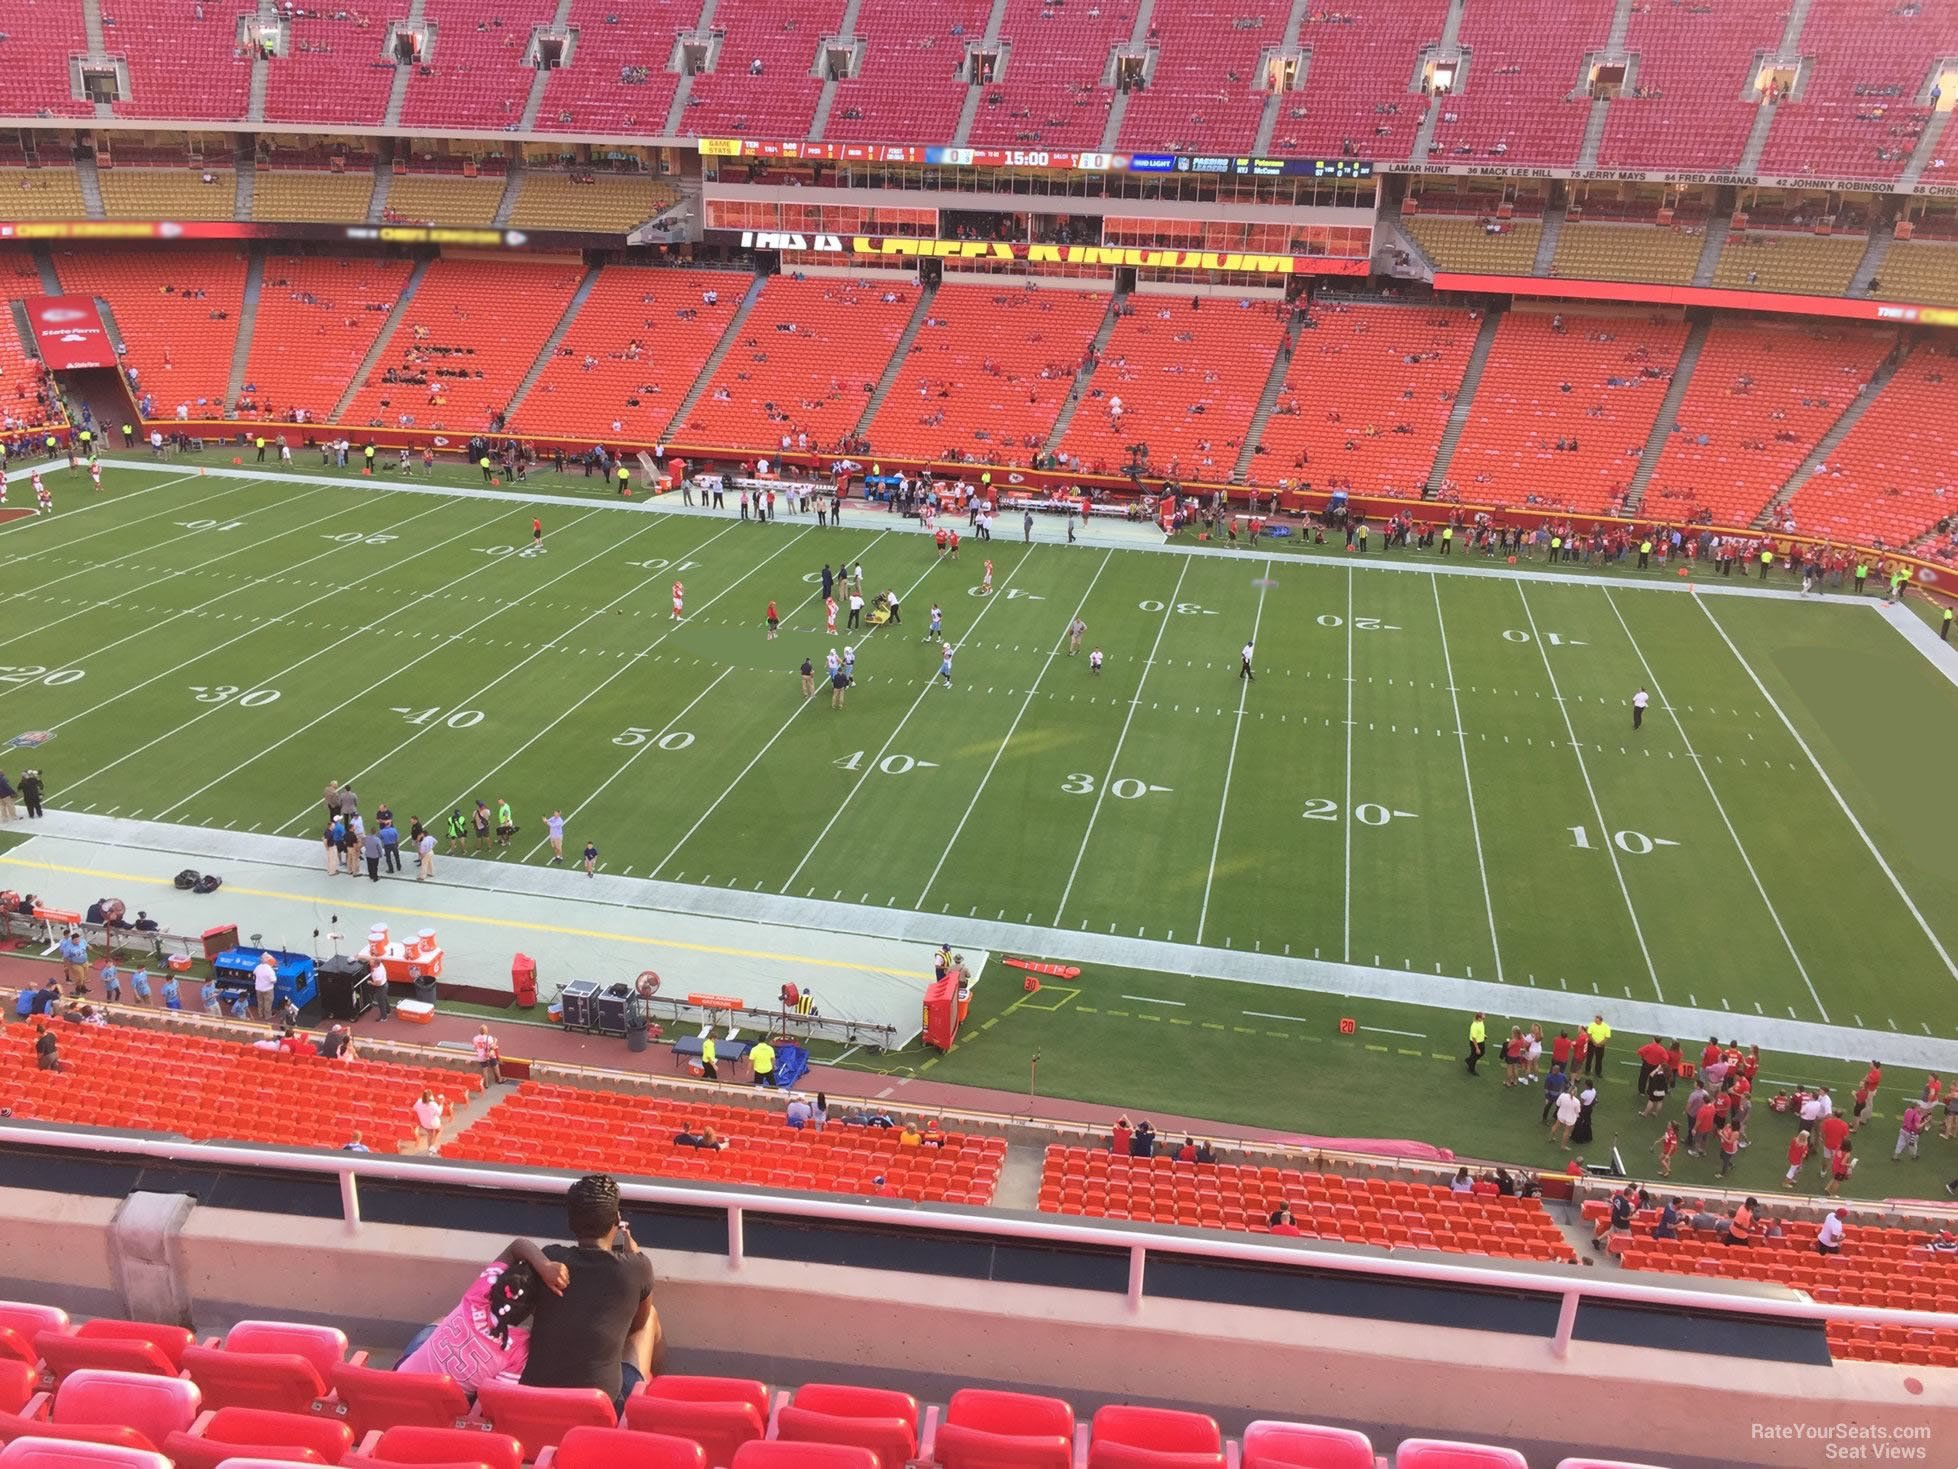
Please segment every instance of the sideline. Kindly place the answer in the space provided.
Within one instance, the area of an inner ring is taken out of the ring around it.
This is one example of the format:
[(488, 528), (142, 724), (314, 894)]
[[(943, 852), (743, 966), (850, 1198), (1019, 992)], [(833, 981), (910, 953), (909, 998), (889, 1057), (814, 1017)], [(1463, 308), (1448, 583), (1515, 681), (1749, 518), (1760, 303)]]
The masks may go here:
[[(1647, 580), (1604, 581), (1592, 575), (1521, 567), (1429, 564), (1338, 555), (1329, 548), (1324, 558), (1286, 553), (1280, 563), (1344, 567), (1377, 573), (1464, 577), (1569, 585), (1600, 584), (1630, 590), (1752, 598), (1780, 601), (1880, 607), (1880, 599), (1839, 592), (1802, 593), (1798, 588), (1763, 587), (1737, 578), (1732, 582), (1663, 576)], [(276, 480), (305, 485), (325, 485), (350, 490), (517, 503), (555, 502), (556, 496), (484, 487), (354, 480), (303, 473), (249, 474), (241, 468), (204, 466), (201, 473), (213, 477)], [(1081, 525), (1077, 547), (1083, 550), (1103, 549), (1255, 563), (1256, 556), (1246, 551), (1214, 546), (1178, 544), (1130, 537), (1097, 538), (1098, 521), (1091, 517)], [(736, 512), (670, 503), (658, 495), (629, 502), (591, 498), (564, 502), (588, 509), (628, 514), (655, 513), (720, 521), (733, 519)], [(869, 524), (895, 533), (930, 534), (918, 520), (867, 508), (865, 502), (849, 501), (850, 519), (838, 528), (860, 533)], [(152, 462), (103, 457), (104, 466), (158, 473)], [(777, 518), (785, 525), (812, 525), (814, 516), (782, 514)], [(1058, 543), (1058, 537), (1035, 535), (1033, 545)], [(1132, 522), (1113, 522), (1126, 530)]]
[[(1958, 1070), (1958, 1039), (1739, 1014), (1644, 1001), (1606, 1000), (1574, 988), (1564, 992), (1419, 972), (971, 918), (610, 875), (590, 879), (564, 870), (446, 857), (439, 878), (415, 890), (422, 908), (389, 908), (333, 898), (337, 908), (438, 919), (443, 890), (532, 896), (556, 902), (587, 902), (917, 945), (925, 953), (946, 942), (967, 952), (1010, 953), (1366, 999), (1561, 1024), (1585, 1024), (1602, 1009), (1620, 1034), (1697, 1035), (1712, 1027), (1768, 1049), (1810, 1056), (1861, 1056), (1876, 1046), (1889, 1063), (1943, 1073)], [(319, 871), (319, 847), (315, 841), (55, 811), (37, 823), (35, 833), (212, 862), (233, 861), (309, 874)], [(0, 869), (52, 870), (16, 849), (0, 853)], [(475, 920), (516, 931), (551, 931), (552, 925), (492, 918)], [(318, 904), (319, 896), (266, 891), (266, 895)], [(74, 868), (81, 875), (127, 880), (129, 874)]]
[(1954, 684), (1958, 684), (1958, 647), (1940, 638), (1923, 619), (1901, 604), (1879, 601), (1876, 605), (1881, 616), (1926, 658), (1934, 668)]

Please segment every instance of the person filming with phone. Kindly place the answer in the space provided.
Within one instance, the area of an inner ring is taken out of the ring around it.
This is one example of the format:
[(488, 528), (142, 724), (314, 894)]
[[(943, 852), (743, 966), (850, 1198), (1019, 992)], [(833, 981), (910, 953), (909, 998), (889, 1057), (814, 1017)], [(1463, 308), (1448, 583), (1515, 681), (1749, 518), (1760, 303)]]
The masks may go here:
[(543, 1256), (568, 1268), (569, 1278), (561, 1293), (539, 1292), (531, 1322), (530, 1352), (520, 1380), (526, 1387), (597, 1387), (611, 1397), (618, 1410), (636, 1385), (651, 1377), (662, 1346), (660, 1326), (652, 1298), (653, 1269), (621, 1218), (619, 1185), (607, 1175), (590, 1175), (574, 1181), (567, 1193), (569, 1229), (577, 1244), (544, 1246)]

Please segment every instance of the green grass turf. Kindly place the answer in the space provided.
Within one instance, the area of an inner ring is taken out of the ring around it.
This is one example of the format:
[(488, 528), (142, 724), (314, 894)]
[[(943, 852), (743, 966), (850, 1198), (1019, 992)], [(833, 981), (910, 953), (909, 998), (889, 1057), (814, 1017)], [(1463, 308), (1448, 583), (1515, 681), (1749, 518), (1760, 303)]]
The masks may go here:
[[(541, 814), (562, 807), (573, 849), (596, 840), (607, 871), (1504, 981), (1529, 988), (1667, 1001), (1711, 1011), (1723, 1035), (1756, 1013), (1950, 1036), (1952, 973), (1931, 939), (1958, 951), (1958, 892), (1938, 839), (1958, 811), (1937, 743), (1958, 714), (1958, 692), (1874, 614), (1860, 608), (1644, 592), (1582, 575), (1551, 584), (1355, 569), (1344, 556), (1206, 558), (995, 541), (996, 594), (974, 597), (984, 547), (969, 538), (957, 564), (867, 512), (839, 531), (609, 510), (542, 489), (527, 504), (389, 494), (354, 474), (346, 486), (204, 478), (184, 466), (107, 472), (103, 497), (57, 472), (55, 515), (1, 527), (0, 733), (54, 729), (38, 759), (56, 807), (310, 836), (322, 781), (355, 776), (365, 797), (432, 819), (458, 802), (509, 797), (527, 831), (510, 859), (537, 861)], [(813, 601), (817, 568), (863, 558), (871, 590), (902, 591), (905, 624), (860, 638), (859, 683), (842, 712), (800, 698), (794, 665), (848, 639), (823, 637)], [(938, 655), (921, 636), (934, 598), (958, 647), (956, 689), (933, 687)], [(1077, 608), (1109, 661), (1101, 678), (1056, 647)], [(1108, 1063), (1139, 1106), (1161, 1085), (1124, 1054)], [(676, 565), (687, 584), (688, 621), (675, 628), (666, 601)], [(1256, 630), (1259, 680), (1237, 681), (1237, 647)], [(1627, 705), (1644, 682), (1655, 706), (1635, 738)], [(772, 598), (785, 618), (781, 640), (765, 641), (761, 613)], [(525, 554), (531, 514), (547, 521), (546, 554)]]
[[(1485, 1059), (1475, 1079), (1465, 1072), (1466, 1017), (1423, 1007), (1093, 966), (1074, 982), (1048, 980), (1031, 996), (1014, 983), (979, 984), (967, 1024), (953, 1050), (941, 1056), (916, 1042), (898, 1053), (842, 1056), (842, 1064), (859, 1070), (1030, 1094), (1036, 1115), (1041, 1095), (1097, 1102), (1137, 1120), (1150, 1112), (1280, 1128), (1320, 1137), (1412, 1138), (1444, 1146), (1465, 1157), (1514, 1161), (1555, 1172), (1573, 1156), (1548, 1138), (1540, 1086), (1505, 1088), (1501, 1064)], [(1770, 1112), (1767, 1099), (1795, 1085), (1827, 1085), (1845, 1107), (1869, 1060), (1764, 1054), (1751, 1139), (1725, 1184), (1766, 1194), (1781, 1192), (1793, 1119)], [(1958, 1170), (1958, 1144), (1926, 1135), (1918, 1162), (1889, 1162), (1901, 1101), (1922, 1083), (1923, 1074), (1890, 1066), (1872, 1123), (1856, 1135), (1861, 1160), (1845, 1192), (1854, 1198), (1933, 1194)], [(1614, 1038), (1595, 1111), (1594, 1145), (1575, 1150), (1592, 1162), (1606, 1162), (1615, 1144), (1633, 1176), (1657, 1177), (1656, 1144), (1666, 1121), (1682, 1117), (1686, 1092), (1676, 1090), (1662, 1116), (1640, 1118), (1635, 1051), (1648, 1037), (1620, 1031)], [(1681, 1189), (1716, 1185), (1718, 1159), (1689, 1159), (1681, 1148), (1672, 1177)], [(1540, 1018), (1521, 1012), (1488, 1020), (1492, 1043)], [(1822, 1180), (1811, 1163), (1804, 1188), (1819, 1192)], [(815, 1060), (835, 1061), (834, 1047), (816, 1046)], [(1704, 1038), (1686, 1037), (1686, 1049), (1695, 1060)], [(1339, 1034), (1342, 1017), (1357, 1022), (1354, 1035)], [(1148, 1066), (1151, 1056), (1173, 1058), (1173, 1065)]]

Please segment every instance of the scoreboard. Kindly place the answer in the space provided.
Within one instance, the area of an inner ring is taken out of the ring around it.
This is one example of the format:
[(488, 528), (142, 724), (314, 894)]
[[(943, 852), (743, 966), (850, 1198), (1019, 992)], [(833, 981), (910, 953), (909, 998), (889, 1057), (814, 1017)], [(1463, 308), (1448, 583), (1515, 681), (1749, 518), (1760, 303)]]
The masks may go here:
[(831, 162), (898, 163), (988, 169), (1024, 168), (1082, 172), (1344, 179), (1368, 179), (1375, 173), (1372, 162), (1354, 158), (1324, 159), (1259, 157), (1252, 155), (1131, 154), (1031, 149), (973, 148), (809, 142), (773, 142), (744, 139), (699, 139), (698, 150), (703, 157), (747, 158)]

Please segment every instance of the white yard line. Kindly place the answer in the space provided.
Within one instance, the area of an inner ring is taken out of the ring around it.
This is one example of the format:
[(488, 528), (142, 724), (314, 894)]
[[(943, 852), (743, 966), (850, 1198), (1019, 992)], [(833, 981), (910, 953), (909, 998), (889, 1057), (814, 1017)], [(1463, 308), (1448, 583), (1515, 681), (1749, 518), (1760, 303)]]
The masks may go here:
[(1175, 616), (1178, 594), (1191, 562), (1187, 558), (1181, 565), (1171, 596), (1165, 600), (1161, 622), (1139, 679), (1106, 771), (1097, 789), (1094, 805), (1055, 914), (1054, 925), (1059, 925), (1088, 847), (1131, 724), (1142, 701), (1142, 694), (1171, 618)]
[(1754, 865), (1713, 784), (1705, 761), (1701, 760), (1695, 750), (1676, 705), (1666, 696), (1649, 661), (1607, 589), (1605, 597), (1643, 668), (1650, 688), (1671, 715), (1688, 759), (1698, 771), (1714, 808), (1734, 845), (1816, 1008), (1826, 1023), (1830, 1017)]
[[(1233, 775), (1236, 751), (1245, 713), (1250, 685), (1249, 679), (1240, 678), (1240, 698), (1233, 725), (1229, 752), (1209, 862), (1206, 868), (1204, 889), (1195, 943), (1201, 944), (1207, 922), (1207, 912), (1212, 892)], [(1250, 641), (1254, 648), (1258, 640), (1267, 586), (1260, 584)], [(1271, 579), (1272, 561), (1267, 558), (1260, 583), (1269, 583)]]
[(1344, 880), (1343, 884), (1342, 959), (1349, 963), (1351, 958), (1352, 834), (1352, 780), (1353, 758), (1355, 670), (1353, 633), (1354, 593), (1354, 572), (1349, 564), (1345, 622), (1346, 642), (1346, 696), (1345, 715), (1344, 796), (1342, 810)]
[[(455, 586), (453, 582), (440, 590), (425, 592), (393, 608), (333, 642), (318, 649), (268, 676), (260, 682), (268, 683), (281, 678), (369, 632), (395, 617), (419, 607), (427, 601), (437, 599)], [(128, 751), (64, 788), (69, 792), (172, 738), (227, 706), (223, 704), (215, 704), (210, 709), (158, 735), (141, 745)], [(342, 714), (347, 705), (380, 685), (376, 684), (349, 699), (344, 700), (297, 729), (292, 730), (219, 778), (226, 779), (249, 764), (278, 748), (297, 735), (329, 718)], [(423, 654), (394, 670), (392, 676), (403, 672), (448, 647), (471, 630), (518, 603), (505, 603), (478, 620), (462, 633), (445, 638)], [(370, 575), (399, 574), (402, 563), (397, 563), (388, 567), (378, 569)], [(180, 809), (187, 799), (175, 801), (154, 815), (160, 816), (166, 811)], [(211, 781), (192, 794), (193, 796), (216, 785), (218, 781)], [(490, 569), (487, 563), (480, 571)], [(289, 820), (285, 825), (293, 824)]]
[(1648, 946), (1606, 822), (1569, 714), (1569, 706), (1564, 701), (1548, 656), (1547, 648), (1534, 620), (1523, 585), (1519, 581), (1517, 588), (1530, 629), (1531, 640), (1537, 646), (1551, 689), (1566, 728), (1570, 744), (1597, 820), (1601, 846), (1610, 861), (1638, 944), (1657, 998), (1663, 1003), (1664, 996)]
[[(930, 891), (954, 849), (994, 772), (1032, 702), (1036, 698), (1042, 679), (1068, 638), (1065, 627), (1054, 648), (1047, 656), (1026, 694), (1021, 706), (994, 754), (980, 782), (920, 893), (915, 906), (922, 909)], [(1069, 626), (1080, 617), (1101, 575), (1113, 556), (1112, 548), (1104, 556), (1069, 620)]]
[[(934, 692), (938, 675), (933, 669), (910, 706), (889, 733), (875, 755), (864, 761), (860, 772), (841, 803), (785, 881), (780, 891), (787, 893), (812, 858), (820, 851), (825, 840), (890, 750), (892, 744), (926, 698)], [(1021, 556), (998, 589), (986, 599), (964, 635), (968, 639), (975, 633), (978, 625), (994, 606), (1006, 600), (1005, 594), (1016, 576), (1031, 560), (1035, 550), (1030, 548)]]
[(1446, 680), (1450, 692), (1460, 753), (1472, 833), (1489, 929), (1497, 982), (1503, 981), (1502, 960), (1488, 871), (1482, 844), (1463, 721), (1439, 593), (1440, 578), (1431, 578), (1431, 585), (1434, 595)]
[[(290, 575), (309, 564), (347, 552), (348, 548), (337, 544), (329, 549), (295, 563), (283, 566), (276, 572), (241, 582), (195, 606), (183, 609), (159, 620), (147, 622), (136, 631), (84, 654), (66, 659), (68, 665), (77, 666), (158, 629), (205, 610), (229, 598)], [(305, 530), (344, 514), (344, 509), (337, 508), (326, 515), (276, 533), (262, 541), (225, 548), (226, 556), (235, 562), (247, 563), (245, 558), (269, 542), (283, 535)], [(162, 582), (132, 585), (122, 592), (81, 607), (77, 611), (38, 625), (30, 635), (37, 637), (63, 622), (113, 603), (128, 593), (153, 589)], [(442, 506), (434, 506), (387, 526), (388, 532), (440, 510)], [(165, 581), (186, 573), (180, 570), (161, 580)], [(200, 658), (216, 649), (200, 649)], [(302, 605), (310, 606), (324, 598), (315, 598)], [(18, 689), (0, 691), (1, 698)], [(201, 570), (201, 563), (185, 570)], [(16, 638), (0, 643), (0, 647), (5, 647)]]
[[(435, 811), (443, 804), (454, 805), (487, 782), (611, 684), (635, 669), (657, 648), (686, 624), (682, 622), (670, 622), (642, 649), (625, 659), (606, 677), (587, 688), (577, 700), (568, 704), (548, 723), (534, 733), (520, 746), (477, 780), (466, 784), (461, 792), (437, 804)], [(778, 546), (776, 550), (757, 561), (700, 605), (699, 612), (704, 612), (743, 585), (746, 581), (796, 544), (810, 529), (806, 528)], [(734, 669), (730, 664), (713, 682), (717, 684)], [(698, 695), (688, 708), (699, 702)], [(662, 567), (660, 575), (665, 575), (667, 569)]]
[[(186, 474), (138, 490), (123, 492), (107, 492), (98, 499), (91, 487), (87, 500), (81, 506), (47, 516), (37, 515), (0, 524), (0, 535), (17, 536), (37, 527), (58, 527), (70, 525), (77, 515), (93, 510), (122, 508), (129, 500), (165, 489), (199, 476)], [(45, 549), (51, 550), (82, 543), (106, 534), (126, 534), (130, 527), (182, 512), (188, 505), (173, 504), (167, 509), (117, 522), (108, 528)], [(29, 483), (33, 469), (11, 471), (5, 478), (10, 485)], [(0, 569), (24, 559), (29, 559), (40, 552), (22, 552), (0, 559)], [(187, 503), (190, 507), (232, 491), (219, 490)], [(24, 508), (10, 496), (10, 508)], [(44, 473), (54, 466), (42, 465)]]
[[(668, 865), (733, 792), (745, 782), (748, 776), (801, 714), (818, 701), (816, 695), (802, 699), (769, 739), (754, 754), (736, 777), (715, 799), (664, 857), (645, 874), (650, 880)], [(934, 561), (920, 577), (912, 583), (900, 601), (908, 600), (939, 563)], [(872, 627), (862, 634), (858, 647), (881, 629)], [(846, 561), (843, 566), (848, 567), (852, 561)]]
[(1695, 599), (1730, 651), (1802, 752), (1943, 963), (1952, 978), (1958, 979), (1957, 965), (1863, 825), (1787, 714), (1769, 692), (1757, 673), (1715, 617), (1705, 601)]
[[(459, 707), (472, 707), (477, 700), (544, 655), (589, 623), (602, 617), (619, 605), (665, 577), (670, 568), (663, 567), (649, 572), (625, 591), (585, 614), (522, 658), (507, 666), (494, 677), (459, 701)], [(619, 553), (640, 534), (656, 527), (649, 525), (622, 541), (608, 545), (547, 582), (492, 612), (401, 668), (392, 671), (346, 702), (357, 706), (360, 700), (394, 679), (418, 662), (444, 649), (483, 623), (518, 605), (536, 593), (553, 585), (603, 557)], [(439, 725), (430, 724), (421, 726), (385, 754), (342, 778), (342, 785), (349, 785), (371, 773)], [(318, 803), (313, 803), (274, 830), (282, 832), (305, 818), (308, 812), (318, 810)], [(705, 541), (683, 553), (683, 558), (691, 556), (734, 528), (732, 523)], [(289, 739), (338, 711), (329, 712), (285, 737)], [(185, 798), (178, 806), (186, 804), (190, 798)]]
[[(317, 604), (335, 599), (354, 586), (374, 576), (398, 569), (398, 564), (370, 571), (351, 581), (332, 588), (287, 611), (273, 615), (218, 644), (197, 649), (191, 656), (134, 684), (123, 687), (106, 699), (61, 720), (57, 728), (64, 728), (179, 671), (205, 659), (272, 626), (293, 621), (299, 613)], [(417, 550), (418, 555), (441, 549), (454, 542), (479, 533), (498, 516)], [(425, 511), (393, 524), (404, 525), (431, 511)], [(119, 645), (119, 642), (97, 650), (91, 657)]]

